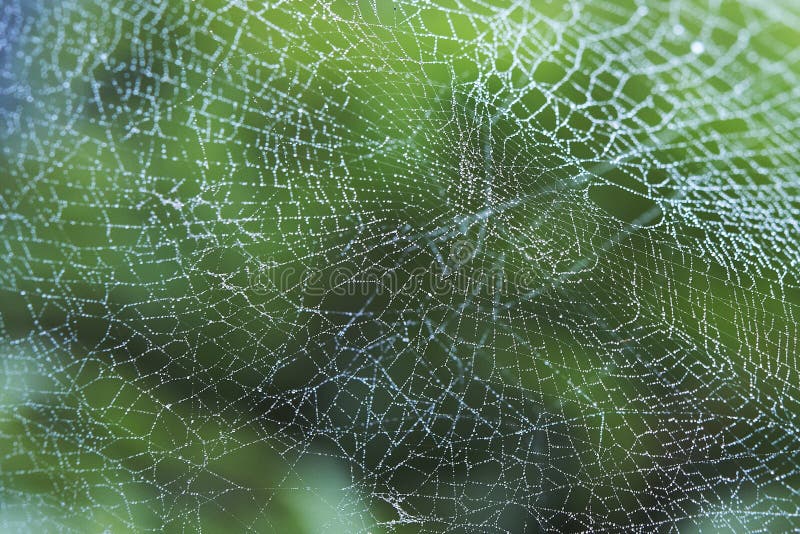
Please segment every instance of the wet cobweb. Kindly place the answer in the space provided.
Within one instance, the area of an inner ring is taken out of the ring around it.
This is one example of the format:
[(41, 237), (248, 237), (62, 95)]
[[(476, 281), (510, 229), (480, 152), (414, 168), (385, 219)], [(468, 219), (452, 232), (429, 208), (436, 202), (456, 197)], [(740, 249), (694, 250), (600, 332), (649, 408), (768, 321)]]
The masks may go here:
[(780, 531), (800, 528), (800, 397), (797, 355), (800, 294), (800, 10), (791, 2), (673, 0), (664, 2), (587, 1), (254, 1), (6, 0), (0, 4), (0, 375), (0, 522), (6, 529), (342, 531)]

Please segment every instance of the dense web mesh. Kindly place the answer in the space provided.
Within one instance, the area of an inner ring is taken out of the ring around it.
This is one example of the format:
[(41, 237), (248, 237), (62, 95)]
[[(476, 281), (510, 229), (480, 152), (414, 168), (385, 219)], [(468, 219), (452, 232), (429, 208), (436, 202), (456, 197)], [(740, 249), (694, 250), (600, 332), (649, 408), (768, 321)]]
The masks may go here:
[(0, 374), (0, 522), (6, 529), (343, 531), (782, 530), (800, 528), (798, 325), (800, 239), (800, 11), (789, 2), (454, 1), (179, 1), (5, 0), (0, 17), (0, 258)]

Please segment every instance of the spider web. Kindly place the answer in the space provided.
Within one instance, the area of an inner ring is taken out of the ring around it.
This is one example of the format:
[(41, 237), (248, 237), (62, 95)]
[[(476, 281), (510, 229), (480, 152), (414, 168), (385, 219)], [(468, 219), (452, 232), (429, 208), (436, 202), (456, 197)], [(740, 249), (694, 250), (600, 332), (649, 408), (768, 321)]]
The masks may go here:
[(355, 0), (292, 2), (167, 2), (74, 0), (36, 3), (6, 0), (0, 17), (2, 169), (0, 204), (2, 393), (0, 397), (0, 521), (6, 529), (125, 530), (403, 531), (784, 530), (800, 528), (798, 405), (799, 209), (800, 13), (788, 3), (700, 1), (394, 2)]

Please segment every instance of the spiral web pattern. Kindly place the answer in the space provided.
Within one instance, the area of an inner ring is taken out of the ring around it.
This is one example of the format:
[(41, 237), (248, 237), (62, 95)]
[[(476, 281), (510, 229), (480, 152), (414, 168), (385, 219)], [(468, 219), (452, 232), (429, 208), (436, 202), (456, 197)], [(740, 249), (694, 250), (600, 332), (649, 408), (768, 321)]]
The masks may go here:
[(798, 305), (800, 301), (800, 138), (800, 10), (790, 2), (448, 1), (169, 2), (76, 0), (34, 3), (5, 0), (0, 17), (0, 170), (0, 337), (3, 389), (0, 395), (0, 522), (6, 529), (141, 530), (294, 529), (353, 532), (404, 531), (784, 530), (800, 528)]

